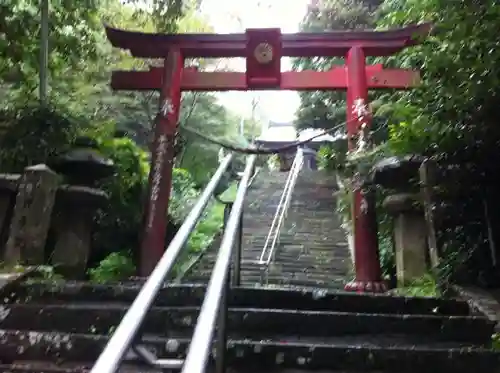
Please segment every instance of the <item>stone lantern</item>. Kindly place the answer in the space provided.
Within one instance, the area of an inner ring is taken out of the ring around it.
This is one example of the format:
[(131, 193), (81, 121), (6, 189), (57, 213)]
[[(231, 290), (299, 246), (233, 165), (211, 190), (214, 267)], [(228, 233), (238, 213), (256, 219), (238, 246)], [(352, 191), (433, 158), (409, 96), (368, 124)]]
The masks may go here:
[(97, 142), (93, 139), (85, 137), (80, 137), (75, 140), (72, 149), (54, 161), (50, 168), (65, 176), (69, 185), (89, 186), (93, 186), (95, 182), (111, 175), (114, 171), (114, 166), (112, 161), (104, 157), (99, 151)]
[(416, 155), (401, 157), (391, 157), (383, 159), (372, 167), (372, 182), (390, 191), (390, 195), (383, 201), (383, 206), (393, 218), (394, 239), (397, 276), (399, 284), (403, 285), (422, 277), (427, 272), (427, 239), (425, 219), (419, 192), (419, 168), (425, 158)]
[(53, 227), (55, 234), (55, 245), (51, 261), (65, 276), (73, 278), (80, 278), (84, 276), (91, 247), (91, 236), (94, 216), (98, 208), (103, 206), (108, 198), (105, 192), (94, 187), (95, 183), (99, 180), (112, 175), (114, 171), (114, 166), (112, 161), (106, 158), (99, 152), (97, 144), (93, 139), (81, 137), (76, 139), (73, 148), (55, 161), (52, 168), (66, 177), (67, 184), (61, 185), (57, 191)]

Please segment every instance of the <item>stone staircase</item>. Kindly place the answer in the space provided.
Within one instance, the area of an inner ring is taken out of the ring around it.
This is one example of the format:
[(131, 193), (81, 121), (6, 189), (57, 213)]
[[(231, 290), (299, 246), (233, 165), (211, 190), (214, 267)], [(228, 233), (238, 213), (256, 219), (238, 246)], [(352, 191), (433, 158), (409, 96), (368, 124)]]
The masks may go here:
[[(256, 288), (234, 288), (229, 295), (227, 359), (229, 373), (303, 373), (310, 372), (353, 373), (359, 372), (428, 373), (452, 372), (459, 373), (481, 372), (488, 373), (500, 372), (500, 356), (490, 349), (493, 324), (481, 315), (473, 315), (467, 303), (462, 301), (335, 293), (323, 290)], [(87, 372), (102, 350), (112, 332), (139, 291), (140, 284), (92, 285), (85, 283), (25, 283), (4, 288), (1, 295), (3, 300), (0, 315), (0, 372), (19, 373), (66, 373)], [(141, 343), (162, 358), (184, 358), (205, 292), (204, 285), (173, 285), (162, 288), (142, 327)], [(133, 353), (128, 352), (120, 372), (150, 373), (159, 371), (142, 365)], [(212, 356), (207, 372), (213, 371)]]
[[(275, 259), (264, 278), (268, 284), (310, 287), (342, 288), (352, 265), (345, 235), (340, 226), (340, 222), (335, 213), (336, 203), (334, 192), (337, 188), (335, 178), (323, 172), (303, 170), (299, 175), (287, 217), (284, 224), (277, 249)], [(252, 286), (260, 284), (263, 278), (261, 268), (256, 262), (259, 258), (281, 197), (288, 173), (274, 172), (261, 172), (248, 192), (243, 221), (242, 263), (241, 268), (242, 284)], [(206, 283), (211, 273), (221, 241), (216, 241), (184, 279), (184, 283)]]

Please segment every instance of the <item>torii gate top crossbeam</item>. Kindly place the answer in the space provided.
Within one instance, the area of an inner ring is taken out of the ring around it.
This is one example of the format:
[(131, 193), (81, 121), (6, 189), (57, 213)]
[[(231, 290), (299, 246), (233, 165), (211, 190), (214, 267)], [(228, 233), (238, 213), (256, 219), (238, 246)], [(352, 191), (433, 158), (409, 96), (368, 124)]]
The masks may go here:
[[(362, 48), (366, 56), (385, 56), (394, 54), (409, 46), (417, 44), (416, 37), (428, 35), (431, 25), (426, 23), (385, 31), (366, 30), (362, 31), (334, 31), (318, 33), (305, 33), (281, 34), (281, 56), (298, 57), (344, 57), (351, 47), (356, 46)], [(164, 58), (170, 49), (175, 47), (181, 50), (183, 57), (192, 58), (247, 57), (247, 49), (248, 33), (230, 34), (159, 34), (127, 31), (106, 26), (106, 33), (109, 40), (114, 47), (130, 50), (131, 54), (136, 57), (149, 58)]]

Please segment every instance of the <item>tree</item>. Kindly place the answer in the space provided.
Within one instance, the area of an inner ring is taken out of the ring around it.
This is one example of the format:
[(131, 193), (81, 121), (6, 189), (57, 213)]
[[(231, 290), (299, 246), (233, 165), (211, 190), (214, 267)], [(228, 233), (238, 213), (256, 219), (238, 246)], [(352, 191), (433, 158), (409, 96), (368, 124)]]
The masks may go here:
[[(39, 2), (34, 0), (4, 0), (0, 5), (0, 79), (10, 85), (9, 95), (19, 93), (30, 98), (34, 97), (37, 80), (37, 74), (39, 63), (39, 47), (40, 27)], [(97, 56), (96, 42), (98, 38), (99, 19), (97, 18), (100, 1), (87, 1), (84, 5), (77, 2), (65, 1), (52, 3), (50, 19), (51, 31), (49, 41), (51, 51), (49, 65), (52, 72), (57, 71), (64, 66), (75, 68), (85, 61), (94, 61)]]
[[(163, 0), (141, 1), (126, 5), (119, 0), (75, 2), (52, 2), (51, 17), (50, 67), (52, 77), (49, 107), (42, 110), (36, 105), (35, 95), (37, 82), (39, 37), (37, 16), (38, 2), (34, 0), (5, 0), (0, 6), (0, 97), (4, 106), (0, 111), (0, 122), (2, 130), (0, 158), (3, 172), (20, 172), (26, 165), (47, 162), (68, 149), (76, 135), (84, 134), (97, 139), (104, 154), (113, 159), (117, 170), (113, 177), (103, 181), (99, 187), (107, 191), (110, 197), (108, 209), (100, 210), (95, 218), (96, 228), (93, 241), (92, 264), (111, 252), (111, 257), (101, 263), (100, 270), (91, 272), (93, 278), (115, 273), (116, 266), (126, 265), (128, 274), (133, 266), (130, 260), (116, 253), (129, 251), (125, 256), (135, 255), (139, 244), (145, 194), (149, 170), (149, 141), (151, 137), (152, 122), (158, 109), (158, 93), (126, 92), (111, 92), (109, 85), (111, 71), (115, 69), (143, 69), (158, 62), (132, 58), (127, 52), (111, 48), (100, 20), (120, 28), (141, 30), (149, 32), (202, 32), (211, 30), (206, 20), (197, 10), (200, 1)], [(188, 169), (174, 168), (170, 205), (167, 244), (199, 194), (197, 188), (206, 182), (217, 166), (218, 148), (194, 138), (189, 138), (176, 164)], [(215, 137), (233, 138), (238, 128), (238, 118), (218, 103), (215, 96), (205, 93), (185, 93), (182, 102), (181, 123), (204, 131)], [(222, 225), (222, 207), (210, 204), (208, 213), (196, 228), (188, 244), (188, 254), (206, 247)], [(127, 130), (127, 138), (114, 136), (116, 129)], [(203, 60), (195, 62), (203, 68), (214, 62)]]
[[(386, 0), (380, 10), (379, 27), (395, 27), (425, 21), (435, 24), (435, 30), (421, 45), (407, 49), (395, 57), (387, 59), (387, 63), (396, 66), (416, 68), (421, 70), (422, 82), (418, 89), (393, 94), (387, 104), (390, 108), (391, 124), (388, 144), (392, 152), (398, 154), (419, 153), (434, 158), (440, 166), (439, 203), (436, 207), (440, 217), (437, 223), (438, 244), (442, 252), (440, 275), (444, 281), (451, 280), (470, 283), (488, 284), (500, 284), (498, 273), (499, 264), (491, 259), (500, 253), (492, 249), (500, 238), (497, 233), (493, 231), (493, 241), (488, 231), (488, 225), (495, 226), (500, 220), (499, 210), (500, 202), (496, 191), (500, 185), (497, 180), (498, 168), (493, 160), (497, 158), (500, 145), (500, 129), (498, 125), (500, 86), (500, 51), (498, 47), (497, 31), (499, 26), (500, 4), (493, 0), (478, 2), (457, 2), (441, 0)], [(485, 215), (485, 205), (490, 213)]]

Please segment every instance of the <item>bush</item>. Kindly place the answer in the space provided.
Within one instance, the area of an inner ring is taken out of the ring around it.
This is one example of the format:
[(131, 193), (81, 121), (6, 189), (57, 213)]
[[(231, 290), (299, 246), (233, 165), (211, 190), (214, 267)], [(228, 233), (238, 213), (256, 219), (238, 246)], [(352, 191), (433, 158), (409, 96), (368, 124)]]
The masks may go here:
[(84, 120), (63, 110), (57, 110), (51, 107), (47, 108), (42, 108), (38, 106), (16, 109), (2, 113), (2, 125), (3, 133), (0, 139), (0, 163), (1, 171), (5, 173), (18, 173), (28, 166), (41, 163), (49, 163), (54, 158), (68, 150), (77, 134), (78, 130), (86, 125)]
[(406, 286), (392, 291), (393, 293), (404, 296), (419, 297), (439, 297), (440, 295), (436, 281), (432, 275), (428, 274)]
[(224, 205), (213, 200), (207, 207), (206, 211), (201, 218), (199, 222), (190, 236), (187, 246), (188, 249), (182, 252), (180, 258), (177, 262), (174, 271), (171, 276), (172, 278), (178, 276), (183, 271), (185, 266), (189, 263), (197, 256), (210, 247), (215, 237), (220, 233), (223, 226), (224, 209)]
[(91, 264), (99, 262), (117, 249), (132, 253), (135, 259), (138, 259), (137, 250), (140, 245), (140, 234), (143, 217), (143, 210), (149, 170), (148, 157), (147, 153), (138, 146), (131, 140), (126, 138), (113, 138), (109, 135), (101, 135), (95, 137), (99, 144), (102, 154), (113, 160), (115, 168), (114, 175), (101, 181), (99, 187), (108, 193), (109, 199), (107, 206), (100, 209), (95, 217), (95, 226), (93, 238), (93, 252)]
[(97, 268), (89, 269), (88, 273), (91, 281), (99, 283), (114, 281), (124, 280), (135, 274), (136, 269), (129, 252), (126, 254), (118, 252), (113, 252), (100, 262)]
[[(96, 253), (93, 259), (93, 263), (101, 261), (96, 270), (104, 265), (107, 269), (99, 270), (95, 276), (112, 280), (113, 275), (118, 275), (122, 271), (113, 271), (108, 269), (113, 263), (118, 266), (122, 264), (116, 256), (112, 256), (111, 265), (107, 261), (117, 248), (123, 252), (127, 252), (135, 263), (139, 258), (140, 236), (142, 228), (144, 204), (150, 168), (148, 154), (137, 145), (133, 140), (126, 138), (112, 138), (109, 134), (115, 132), (110, 130), (106, 131), (100, 130), (100, 132), (87, 132), (92, 134), (98, 139), (103, 153), (114, 161), (116, 169), (114, 177), (104, 180), (101, 187), (108, 192), (110, 199), (107, 208), (100, 211), (96, 219), (96, 228), (94, 236), (94, 249)], [(188, 171), (184, 169), (174, 168), (172, 178), (172, 187), (169, 205), (169, 223), (165, 245), (167, 246), (177, 230), (191, 210), (199, 195), (192, 177)], [(180, 268), (184, 262), (190, 260), (193, 254), (207, 248), (215, 235), (219, 232), (222, 225), (223, 213), (219, 204), (211, 202), (189, 239), (187, 246), (175, 268)]]

